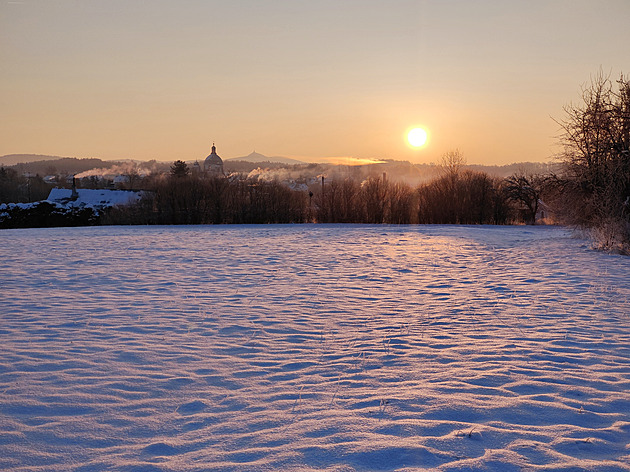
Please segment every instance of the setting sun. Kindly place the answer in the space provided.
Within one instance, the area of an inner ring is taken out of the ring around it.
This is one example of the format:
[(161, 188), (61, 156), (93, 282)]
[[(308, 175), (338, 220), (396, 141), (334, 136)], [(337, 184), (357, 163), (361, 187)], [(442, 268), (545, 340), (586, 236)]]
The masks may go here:
[(420, 147), (424, 145), (427, 141), (428, 136), (426, 131), (422, 128), (414, 128), (409, 131), (407, 137), (408, 143), (413, 147)]

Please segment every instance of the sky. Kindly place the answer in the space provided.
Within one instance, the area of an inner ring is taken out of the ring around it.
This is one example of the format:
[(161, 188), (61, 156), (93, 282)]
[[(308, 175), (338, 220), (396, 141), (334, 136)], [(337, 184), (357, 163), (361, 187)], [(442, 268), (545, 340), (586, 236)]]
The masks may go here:
[[(104, 0), (0, 0), (0, 155), (20, 153), (111, 159), (201, 160), (209, 154), (213, 141), (221, 158), (244, 156), (252, 152), (322, 162), (338, 159), (394, 159), (422, 163), (437, 162), (444, 153), (458, 149), (469, 163), (491, 165), (528, 161), (547, 162), (557, 153), (563, 107), (579, 101), (582, 87), (601, 71), (615, 78), (621, 73), (630, 74), (629, 33), (630, 1), (626, 0), (476, 0)], [(430, 139), (422, 148), (411, 148), (404, 137), (413, 126), (425, 127)]]

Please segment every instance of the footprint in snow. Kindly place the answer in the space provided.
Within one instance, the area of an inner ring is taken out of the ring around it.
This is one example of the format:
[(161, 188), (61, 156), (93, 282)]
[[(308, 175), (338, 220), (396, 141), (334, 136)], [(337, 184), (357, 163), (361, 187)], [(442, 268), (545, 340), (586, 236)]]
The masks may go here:
[(169, 456), (178, 454), (180, 451), (175, 447), (165, 443), (154, 443), (144, 448), (143, 451), (146, 454), (156, 456)]
[(199, 400), (196, 400), (191, 402), (184, 404), (178, 407), (176, 411), (182, 415), (192, 415), (200, 412), (204, 410), (207, 406), (204, 402)]

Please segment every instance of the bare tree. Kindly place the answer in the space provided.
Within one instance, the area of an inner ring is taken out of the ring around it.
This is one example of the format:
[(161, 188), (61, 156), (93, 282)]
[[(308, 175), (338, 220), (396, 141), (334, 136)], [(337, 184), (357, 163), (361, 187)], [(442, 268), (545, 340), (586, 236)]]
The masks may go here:
[(412, 189), (405, 183), (395, 183), (390, 185), (387, 201), (387, 206), (386, 221), (391, 224), (410, 224), (415, 212), (413, 211), (415, 201), (414, 199), (415, 195)]
[(536, 217), (541, 199), (541, 195), (546, 177), (539, 175), (528, 175), (521, 173), (516, 173), (506, 179), (504, 187), (507, 199), (512, 202), (518, 204), (518, 209), (523, 216), (524, 221), (528, 224), (536, 225)]
[(384, 222), (385, 216), (385, 207), (386, 201), (389, 191), (389, 185), (385, 178), (370, 177), (361, 183), (361, 193), (362, 199), (365, 205), (365, 222), (380, 224)]
[[(559, 122), (564, 132), (560, 138), (565, 150), (558, 157), (564, 163), (567, 176), (566, 196), (577, 209), (573, 214), (580, 217), (574, 223), (593, 228), (614, 228), (609, 231), (602, 246), (625, 251), (630, 247), (630, 80), (622, 75), (615, 82), (601, 72), (582, 89), (582, 103), (565, 106), (565, 119)], [(616, 232), (616, 236), (610, 234), (610, 231)]]
[(364, 217), (364, 209), (361, 203), (360, 196), (360, 186), (358, 182), (351, 178), (346, 178), (341, 182), (340, 197), (340, 215), (341, 221), (348, 223), (353, 223), (362, 222)]
[(447, 152), (441, 157), (440, 163), (440, 167), (443, 174), (451, 177), (452, 178), (458, 176), (461, 170), (466, 164), (466, 160), (463, 154), (459, 149), (455, 149)]

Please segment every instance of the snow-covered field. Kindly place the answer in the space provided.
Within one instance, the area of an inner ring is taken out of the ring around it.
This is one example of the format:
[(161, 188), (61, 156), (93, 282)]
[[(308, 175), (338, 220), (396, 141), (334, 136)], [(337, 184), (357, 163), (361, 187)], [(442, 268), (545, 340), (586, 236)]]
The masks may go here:
[(547, 227), (367, 226), (291, 226), (119, 227), (0, 230), (0, 469), (20, 471), (391, 470), (564, 470), (630, 471), (630, 258), (594, 252), (564, 229)]

